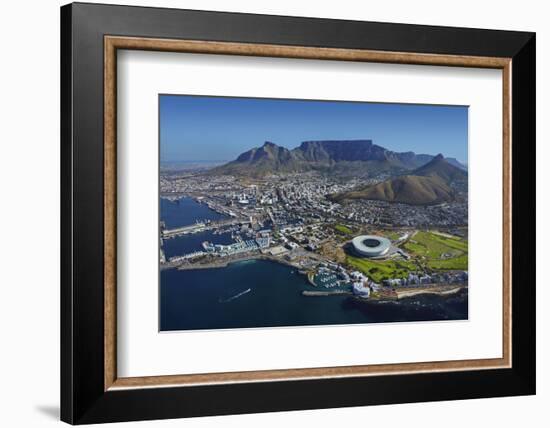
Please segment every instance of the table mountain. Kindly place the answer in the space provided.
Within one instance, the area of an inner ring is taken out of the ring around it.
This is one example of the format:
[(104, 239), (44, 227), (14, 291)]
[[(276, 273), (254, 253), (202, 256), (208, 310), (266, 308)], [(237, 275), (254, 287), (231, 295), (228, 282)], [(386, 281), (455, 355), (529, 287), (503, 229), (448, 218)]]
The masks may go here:
[(277, 145), (271, 142), (265, 142), (263, 146), (254, 148), (241, 154), (233, 161), (210, 170), (210, 174), (225, 174), (251, 176), (261, 176), (272, 173), (299, 172), (317, 170), (345, 175), (368, 175), (372, 173), (377, 174), (381, 172), (402, 173), (419, 167), (432, 160), (433, 156), (425, 154), (416, 154), (412, 152), (395, 152), (375, 144), (370, 140), (324, 140), (320, 141), (305, 141), (299, 146), (291, 150)]

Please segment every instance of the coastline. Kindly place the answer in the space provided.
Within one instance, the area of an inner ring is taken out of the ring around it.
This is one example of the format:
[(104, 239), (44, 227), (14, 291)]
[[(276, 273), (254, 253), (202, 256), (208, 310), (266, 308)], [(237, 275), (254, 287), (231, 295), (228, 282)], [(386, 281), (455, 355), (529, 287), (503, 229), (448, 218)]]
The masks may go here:
[(229, 260), (222, 260), (205, 264), (194, 264), (192, 265), (182, 264), (175, 266), (166, 266), (165, 269), (170, 269), (174, 268), (180, 270), (194, 270), (215, 269), (224, 268), (232, 264), (249, 261), (258, 260), (265, 260), (270, 261), (291, 267), (296, 269), (300, 269), (300, 266), (295, 265), (289, 262), (277, 257), (264, 254), (252, 254), (237, 258), (233, 258)]
[[(328, 290), (306, 291), (302, 292), (302, 295), (308, 297), (318, 296), (347, 295), (353, 296), (360, 300), (364, 300), (376, 302), (392, 301), (415, 297), (416, 296), (430, 294), (441, 296), (446, 296), (453, 295), (464, 289), (468, 289), (468, 284), (438, 284), (424, 287), (396, 288), (389, 291), (391, 295), (386, 293), (382, 296), (371, 296), (368, 300), (358, 296), (354, 296), (352, 292), (341, 290)], [(229, 266), (229, 265), (248, 261), (261, 260), (269, 261), (290, 267), (299, 270), (301, 266), (297, 266), (292, 263), (278, 257), (264, 254), (251, 254), (245, 256), (228, 260), (223, 260), (202, 265), (198, 264), (173, 266), (166, 266), (165, 269), (190, 270), (203, 270), (224, 268)], [(305, 275), (309, 283), (318, 289), (318, 286), (313, 282), (310, 274)]]
[(416, 289), (414, 288), (401, 288), (395, 290), (397, 300), (413, 297), (419, 295), (432, 294), (442, 296), (452, 295), (457, 293), (462, 290), (468, 288), (468, 284), (448, 284), (446, 285), (436, 285), (428, 287)]

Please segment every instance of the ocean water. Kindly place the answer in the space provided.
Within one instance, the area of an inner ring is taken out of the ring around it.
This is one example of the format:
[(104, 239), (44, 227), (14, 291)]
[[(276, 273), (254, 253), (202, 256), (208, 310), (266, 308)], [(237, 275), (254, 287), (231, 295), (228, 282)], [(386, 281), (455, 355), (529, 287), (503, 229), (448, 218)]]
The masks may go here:
[[(161, 331), (296, 326), (330, 325), (390, 322), (450, 320), (463, 320), (468, 318), (468, 295), (466, 290), (451, 296), (424, 295), (401, 300), (397, 302), (376, 302), (362, 301), (350, 296), (302, 296), (302, 290), (320, 290), (309, 284), (306, 277), (291, 267), (267, 260), (251, 260), (232, 264), (223, 268), (196, 270), (161, 270), (160, 275), (160, 327)], [(205, 206), (187, 198), (178, 203), (161, 200), (161, 217), (170, 228), (194, 223), (197, 218), (213, 220), (224, 217)], [(201, 244), (205, 239), (217, 243), (231, 243), (230, 234), (214, 235), (211, 231), (165, 240), (164, 251), (168, 257), (202, 249)]]
[(226, 218), (228, 217), (210, 209), (204, 204), (198, 203), (190, 197), (186, 197), (175, 201), (171, 201), (163, 198), (160, 199), (160, 213), (161, 219), (165, 222), (167, 229), (195, 224), (197, 220), (210, 220), (214, 221)]
[(322, 325), (437, 320), (467, 319), (467, 292), (445, 297), (428, 295), (402, 300), (398, 303), (392, 302), (370, 302), (360, 301), (351, 296), (302, 296), (302, 290), (319, 290), (309, 284), (305, 276), (288, 266), (265, 260), (252, 260), (232, 264), (225, 268), (201, 270), (162, 270), (161, 275), (160, 312), (160, 327), (161, 331), (211, 329)]
[[(214, 221), (226, 218), (228, 217), (210, 209), (207, 205), (198, 203), (191, 198), (183, 198), (176, 201), (170, 201), (166, 199), (160, 199), (160, 209), (161, 219), (169, 229), (193, 224), (198, 220), (209, 220)], [(233, 242), (230, 233), (225, 233), (220, 235), (216, 235), (211, 231), (204, 232), (176, 237), (163, 240), (163, 249), (167, 258), (191, 252), (203, 250), (202, 242), (207, 241), (213, 242), (217, 244), (229, 244)]]

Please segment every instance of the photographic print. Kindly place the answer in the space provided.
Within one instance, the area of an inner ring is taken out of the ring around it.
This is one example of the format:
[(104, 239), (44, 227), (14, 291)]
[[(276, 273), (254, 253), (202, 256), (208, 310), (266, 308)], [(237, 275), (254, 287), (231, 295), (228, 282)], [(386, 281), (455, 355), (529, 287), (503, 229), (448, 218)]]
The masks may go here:
[(362, 324), (366, 323), (468, 320), (468, 106), (255, 98), (160, 94), (159, 99), (160, 188), (159, 209), (160, 331)]

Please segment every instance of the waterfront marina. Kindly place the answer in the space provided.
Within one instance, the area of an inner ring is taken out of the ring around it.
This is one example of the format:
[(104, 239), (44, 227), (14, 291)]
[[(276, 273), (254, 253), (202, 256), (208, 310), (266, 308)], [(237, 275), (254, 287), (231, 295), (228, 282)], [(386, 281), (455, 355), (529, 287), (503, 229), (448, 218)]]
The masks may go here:
[[(181, 330), (337, 324), (462, 319), (467, 318), (467, 277), (451, 272), (442, 277), (412, 272), (397, 282), (391, 278), (377, 282), (352, 264), (335, 262), (308, 248), (299, 240), (308, 230), (296, 222), (279, 228), (274, 234), (274, 217), (255, 223), (249, 220), (227, 226), (225, 222), (230, 216), (225, 212), (215, 210), (216, 205), (188, 197), (178, 199), (161, 199), (161, 286), (160, 290), (161, 330)], [(392, 246), (405, 244), (414, 233), (400, 233), (393, 242), (382, 237), (394, 249), (375, 258), (386, 255), (389, 263), (402, 256), (404, 249), (399, 252)], [(179, 228), (200, 225), (188, 233), (164, 234), (168, 226)], [(321, 229), (316, 232), (320, 243), (324, 233)], [(360, 235), (361, 242), (372, 238)], [(238, 216), (245, 217), (241, 211)]]

